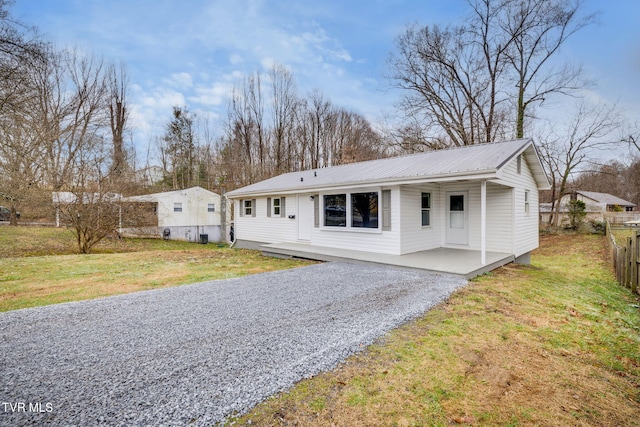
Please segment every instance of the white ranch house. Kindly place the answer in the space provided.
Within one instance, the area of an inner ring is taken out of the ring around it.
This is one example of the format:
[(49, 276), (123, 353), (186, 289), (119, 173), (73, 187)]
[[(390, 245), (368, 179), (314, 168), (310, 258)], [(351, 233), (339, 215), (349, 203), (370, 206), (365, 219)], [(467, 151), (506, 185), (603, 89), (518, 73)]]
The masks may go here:
[(505, 142), (471, 146), (284, 174), (230, 192), (226, 195), (234, 201), (235, 244), (240, 247), (255, 248), (276, 256), (293, 256), (323, 260), (346, 259), (364, 262), (376, 262), (457, 274), (470, 277), (512, 261), (528, 262), (530, 252), (538, 247), (538, 190), (550, 188), (534, 144), (530, 138)]
[(201, 235), (206, 236), (207, 241), (223, 242), (228, 240), (228, 228), (231, 218), (231, 212), (228, 208), (226, 199), (218, 194), (197, 186), (192, 188), (123, 198), (122, 202), (147, 204), (152, 208), (158, 223), (149, 227), (123, 230), (125, 234), (151, 234), (173, 240), (182, 240), (194, 242), (202, 242)]

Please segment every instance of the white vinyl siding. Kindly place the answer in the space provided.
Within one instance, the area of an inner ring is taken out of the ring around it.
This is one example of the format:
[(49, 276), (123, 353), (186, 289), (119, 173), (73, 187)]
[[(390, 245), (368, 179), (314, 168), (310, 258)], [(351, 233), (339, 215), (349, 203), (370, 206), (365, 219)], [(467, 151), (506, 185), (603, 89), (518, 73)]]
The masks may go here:
[(512, 205), (514, 189), (510, 187), (489, 183), (487, 183), (487, 214), (486, 237), (486, 247), (487, 251), (501, 252), (506, 253), (512, 253), (513, 225)]
[[(447, 194), (464, 192), (467, 196), (466, 203), (468, 242), (464, 247), (473, 250), (481, 250), (481, 185), (478, 179), (440, 183), (410, 184), (383, 186), (379, 188), (347, 188), (297, 194), (286, 193), (287, 204), (282, 203), (281, 218), (273, 218), (273, 205), (269, 205), (267, 196), (255, 199), (253, 217), (236, 216), (236, 239), (265, 243), (298, 242), (298, 226), (296, 197), (313, 197), (316, 212), (309, 242), (311, 245), (392, 254), (404, 254), (446, 246), (446, 220)], [(496, 177), (486, 182), (486, 251), (507, 253), (519, 256), (538, 247), (538, 190), (526, 156), (520, 158), (520, 173), (518, 173), (518, 157), (514, 156), (499, 172)], [(345, 226), (337, 227), (326, 226), (324, 213), (322, 209), (325, 195), (345, 194), (348, 205), (352, 193), (378, 192), (378, 228), (369, 230), (352, 227), (349, 209), (345, 214)], [(430, 193), (429, 226), (422, 226), (422, 193)], [(241, 199), (236, 201), (236, 212), (241, 212)], [(526, 211), (525, 195), (528, 190), (528, 215)], [(281, 197), (276, 194), (268, 197)]]
[[(183, 190), (170, 193), (166, 194), (160, 193), (156, 194), (157, 204), (156, 211), (157, 209), (158, 227), (189, 226), (220, 225), (222, 212), (220, 208), (212, 212), (207, 208), (210, 204), (218, 207), (222, 206), (223, 200), (219, 195), (201, 189), (199, 192), (190, 190)], [(226, 221), (228, 225), (231, 220), (231, 210), (229, 206), (226, 210)], [(180, 200), (178, 203), (174, 200)]]
[[(400, 195), (399, 187), (392, 187), (390, 193), (391, 199), (390, 212), (390, 231), (385, 228), (378, 232), (364, 231), (361, 229), (348, 229), (336, 227), (335, 230), (330, 227), (321, 227), (313, 229), (312, 234), (311, 244), (321, 246), (333, 247), (338, 248), (394, 254), (400, 254), (400, 217), (399, 213)], [(354, 189), (352, 190), (347, 190), (346, 193), (359, 193), (367, 190)], [(322, 223), (322, 213), (320, 213), (320, 222)], [(383, 188), (381, 193), (388, 188)]]
[[(516, 257), (531, 251), (538, 247), (539, 243), (538, 227), (539, 215), (539, 204), (537, 186), (530, 168), (526, 160), (526, 157), (522, 156), (521, 165), (521, 173), (517, 173), (517, 160), (513, 159), (510, 163), (505, 166), (503, 170), (503, 181), (507, 181), (514, 186), (512, 202), (513, 242), (512, 252)], [(529, 190), (529, 211), (527, 215), (525, 209), (525, 192)]]
[[(434, 184), (430, 185), (411, 187), (402, 187), (401, 191), (402, 199), (401, 207), (400, 211), (402, 232), (401, 253), (403, 254), (436, 248), (442, 245), (441, 231), (443, 226), (443, 216), (440, 212), (441, 205), (440, 200), (440, 185)], [(431, 194), (430, 227), (424, 227), (421, 225), (422, 215), (422, 193), (426, 192)]]
[[(253, 208), (256, 216), (235, 216), (234, 223), (235, 238), (238, 240), (243, 240), (266, 243), (275, 243), (288, 241), (293, 242), (297, 240), (297, 224), (295, 219), (289, 219), (288, 215), (295, 215), (296, 203), (287, 203), (284, 207), (283, 216), (277, 217), (271, 217), (267, 215), (267, 198), (256, 198)], [(236, 209), (240, 209), (242, 205), (240, 200), (236, 202)]]

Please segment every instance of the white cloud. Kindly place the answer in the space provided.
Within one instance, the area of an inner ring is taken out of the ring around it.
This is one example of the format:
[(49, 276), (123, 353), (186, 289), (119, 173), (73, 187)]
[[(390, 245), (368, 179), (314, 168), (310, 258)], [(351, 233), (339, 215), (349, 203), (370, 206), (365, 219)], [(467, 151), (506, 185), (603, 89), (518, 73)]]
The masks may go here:
[(236, 65), (241, 63), (244, 61), (242, 57), (238, 54), (233, 54), (229, 56), (229, 61), (232, 65)]
[(196, 87), (195, 89), (196, 95), (188, 97), (188, 100), (192, 102), (204, 105), (222, 105), (230, 96), (233, 84), (229, 82), (216, 82), (207, 87)]
[(188, 73), (184, 72), (180, 72), (171, 74), (170, 79), (164, 79), (164, 82), (169, 85), (181, 89), (187, 89), (193, 87), (193, 80), (192, 76)]

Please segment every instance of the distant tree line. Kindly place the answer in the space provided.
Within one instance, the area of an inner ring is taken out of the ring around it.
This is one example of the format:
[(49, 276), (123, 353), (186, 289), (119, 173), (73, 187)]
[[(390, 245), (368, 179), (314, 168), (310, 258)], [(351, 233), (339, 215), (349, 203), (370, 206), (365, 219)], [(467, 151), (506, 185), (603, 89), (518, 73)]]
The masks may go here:
[(162, 186), (166, 188), (183, 188), (198, 184), (216, 191), (229, 190), (286, 172), (330, 166), (382, 157), (387, 154), (383, 138), (364, 116), (335, 105), (317, 89), (305, 97), (299, 95), (292, 73), (284, 66), (275, 64), (266, 77), (257, 72), (245, 76), (232, 91), (228, 105), (226, 118), (218, 136), (212, 137), (209, 122), (200, 120), (184, 106), (174, 106), (172, 118), (166, 126), (164, 134), (157, 142), (163, 174)]

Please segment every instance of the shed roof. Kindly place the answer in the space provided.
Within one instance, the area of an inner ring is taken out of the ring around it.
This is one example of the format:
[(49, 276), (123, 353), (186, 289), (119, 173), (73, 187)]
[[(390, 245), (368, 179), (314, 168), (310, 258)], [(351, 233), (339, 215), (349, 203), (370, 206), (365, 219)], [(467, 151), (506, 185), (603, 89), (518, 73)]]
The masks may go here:
[(576, 193), (580, 194), (595, 201), (599, 203), (603, 203), (607, 205), (631, 206), (635, 207), (636, 205), (631, 202), (625, 200), (613, 195), (607, 193), (603, 193), (588, 191), (576, 191)]
[(134, 196), (130, 196), (123, 199), (123, 201), (128, 202), (157, 202), (161, 199), (169, 199), (173, 198), (177, 196), (183, 196), (189, 193), (193, 193), (197, 192), (205, 195), (209, 197), (218, 195), (215, 193), (198, 186), (185, 189), (156, 193)]
[(361, 162), (303, 171), (287, 173), (234, 190), (226, 194), (231, 198), (251, 195), (272, 194), (280, 192), (310, 191), (323, 188), (406, 182), (417, 181), (444, 181), (454, 179), (498, 179), (498, 174), (508, 161), (522, 153), (532, 169), (539, 188), (548, 188), (549, 184), (536, 150), (531, 139), (520, 139), (510, 141), (461, 147), (410, 155)]

